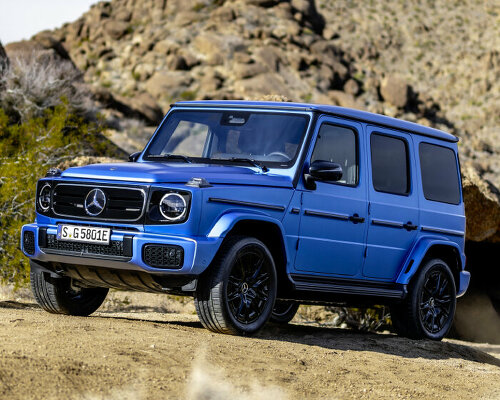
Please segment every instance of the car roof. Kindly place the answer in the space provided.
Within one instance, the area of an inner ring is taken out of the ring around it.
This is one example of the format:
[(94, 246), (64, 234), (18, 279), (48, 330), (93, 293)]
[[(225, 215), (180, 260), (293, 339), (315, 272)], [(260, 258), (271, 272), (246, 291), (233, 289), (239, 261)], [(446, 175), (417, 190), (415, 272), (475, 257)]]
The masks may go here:
[(376, 124), (382, 126), (406, 131), (410, 133), (416, 134), (450, 142), (458, 142), (459, 139), (455, 136), (446, 132), (415, 123), (382, 115), (350, 108), (329, 105), (302, 103), (285, 102), (257, 101), (208, 100), (202, 101), (183, 101), (177, 102), (171, 107), (212, 107), (251, 108), (274, 109), (304, 111), (312, 111), (324, 113), (340, 117), (344, 117), (368, 123)]

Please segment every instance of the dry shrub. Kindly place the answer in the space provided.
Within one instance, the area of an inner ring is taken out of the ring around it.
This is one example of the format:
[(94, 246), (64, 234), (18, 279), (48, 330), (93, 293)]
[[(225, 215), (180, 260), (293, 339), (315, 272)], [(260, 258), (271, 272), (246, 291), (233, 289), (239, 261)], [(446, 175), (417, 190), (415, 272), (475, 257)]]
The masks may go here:
[(62, 60), (56, 60), (41, 52), (34, 52), (29, 55), (18, 56), (11, 59), (10, 64), (0, 76), (2, 90), (0, 94), (0, 103), (5, 112), (11, 117), (23, 121), (42, 116), (45, 110), (61, 104), (63, 97), (67, 101), (70, 111), (86, 117), (95, 112), (90, 94), (83, 83), (81, 74), (70, 61)]

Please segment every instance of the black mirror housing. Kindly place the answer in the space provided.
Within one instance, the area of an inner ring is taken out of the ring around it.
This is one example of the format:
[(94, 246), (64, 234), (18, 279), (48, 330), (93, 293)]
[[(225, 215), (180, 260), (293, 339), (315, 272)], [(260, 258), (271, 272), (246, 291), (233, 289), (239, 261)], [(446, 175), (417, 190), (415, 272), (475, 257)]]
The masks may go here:
[(321, 160), (317, 160), (312, 162), (309, 168), (309, 175), (317, 180), (334, 182), (338, 181), (342, 178), (343, 174), (342, 168), (340, 164), (328, 161)]
[(131, 162), (136, 162), (141, 154), (143, 152), (135, 152), (131, 154), (130, 154), (128, 159), (130, 163)]

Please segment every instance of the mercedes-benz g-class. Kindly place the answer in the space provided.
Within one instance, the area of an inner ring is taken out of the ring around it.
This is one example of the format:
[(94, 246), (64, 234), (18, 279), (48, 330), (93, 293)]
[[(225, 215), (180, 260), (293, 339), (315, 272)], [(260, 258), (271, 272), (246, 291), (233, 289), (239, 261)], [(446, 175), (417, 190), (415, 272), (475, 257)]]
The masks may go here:
[(415, 338), (441, 339), (450, 329), (458, 296), (464, 293), (471, 277), (464, 269), (465, 219), (457, 150), (457, 138), (445, 132), (389, 117), (341, 107), (308, 104), (234, 101), (195, 101), (174, 104), (142, 152), (131, 155), (129, 162), (70, 168), (63, 172), (54, 169), (38, 182), (36, 197), (36, 222), (23, 226), (21, 238), (23, 252), (31, 261), (31, 285), (37, 302), (48, 312), (88, 316), (103, 303), (109, 288), (192, 295), (202, 325), (214, 332), (251, 335), (269, 320), (285, 323), (291, 320), (300, 304), (390, 305), (393, 324), (399, 334)]

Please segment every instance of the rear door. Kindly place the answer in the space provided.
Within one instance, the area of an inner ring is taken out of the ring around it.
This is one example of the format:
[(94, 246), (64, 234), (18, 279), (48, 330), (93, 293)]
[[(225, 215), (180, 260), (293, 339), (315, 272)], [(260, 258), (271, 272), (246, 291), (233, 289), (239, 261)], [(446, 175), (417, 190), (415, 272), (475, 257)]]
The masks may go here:
[(316, 181), (316, 189), (308, 189), (302, 178), (297, 188), (301, 193), (301, 201), (299, 238), (295, 264), (296, 271), (305, 271), (314, 273), (352, 277), (361, 274), (366, 235), (367, 199), (365, 169), (366, 171), (365, 159), (361, 157), (365, 150), (361, 124), (330, 117), (322, 116), (318, 121), (312, 148), (306, 159), (306, 166), (316, 160), (324, 160), (339, 163), (343, 170), (343, 178), (337, 182), (324, 182)]
[(411, 135), (401, 132), (371, 126), (367, 126), (367, 154), (369, 169), (368, 197), (369, 201), (369, 214), (366, 256), (362, 274), (367, 278), (379, 280), (393, 280), (397, 275), (408, 253), (416, 239), (419, 222), (419, 199), (414, 146)]

